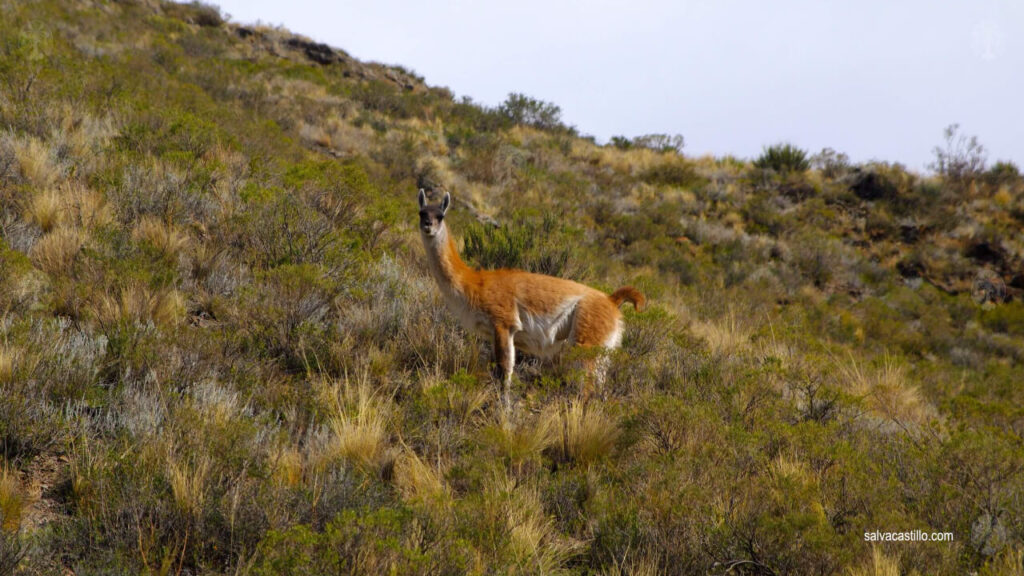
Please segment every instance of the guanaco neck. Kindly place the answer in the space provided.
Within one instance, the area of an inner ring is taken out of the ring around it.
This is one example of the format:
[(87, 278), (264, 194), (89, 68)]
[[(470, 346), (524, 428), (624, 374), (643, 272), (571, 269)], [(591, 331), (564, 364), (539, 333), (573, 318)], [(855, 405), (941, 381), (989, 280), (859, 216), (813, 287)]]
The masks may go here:
[(421, 233), (428, 259), (428, 265), (431, 274), (446, 296), (465, 295), (465, 280), (472, 269), (461, 259), (456, 246), (454, 240), (448, 232), (447, 226), (442, 225), (435, 236), (431, 237)]

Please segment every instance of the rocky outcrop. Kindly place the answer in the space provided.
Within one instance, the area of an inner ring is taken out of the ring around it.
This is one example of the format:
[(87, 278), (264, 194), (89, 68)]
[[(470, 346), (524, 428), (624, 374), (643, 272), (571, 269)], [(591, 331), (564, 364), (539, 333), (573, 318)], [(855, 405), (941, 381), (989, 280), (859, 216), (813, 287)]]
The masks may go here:
[(284, 43), (291, 48), (303, 52), (308, 59), (322, 65), (328, 65), (333, 63), (339, 61), (339, 55), (337, 51), (325, 44), (302, 39), (297, 37), (290, 37)]
[(428, 89), (423, 80), (400, 68), (386, 65), (360, 62), (350, 56), (344, 51), (282, 30), (236, 25), (229, 25), (238, 37), (267, 52), (276, 56), (287, 57), (296, 56), (323, 66), (339, 66), (343, 76), (363, 80), (376, 80), (388, 82), (407, 91), (424, 90)]

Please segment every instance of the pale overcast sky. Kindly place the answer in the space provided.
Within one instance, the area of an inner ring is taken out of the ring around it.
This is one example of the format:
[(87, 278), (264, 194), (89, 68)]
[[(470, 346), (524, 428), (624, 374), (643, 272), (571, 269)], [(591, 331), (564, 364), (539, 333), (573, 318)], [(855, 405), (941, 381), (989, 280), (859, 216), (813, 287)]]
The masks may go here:
[(487, 2), (472, 0), (436, 0), (432, 2), (292, 0), (214, 0), (235, 22), (281, 24), (292, 31), (346, 50), (357, 59), (403, 65), (424, 76), (429, 84), (449, 87), (455, 94), (496, 106), (511, 92), (521, 92), (560, 105), (564, 121), (603, 142), (613, 135), (633, 136), (653, 132), (684, 134), (687, 154), (756, 156), (764, 145), (787, 140), (813, 152), (829, 146), (858, 161), (877, 159), (902, 162), (912, 169), (925, 170), (945, 126), (957, 122), (967, 134), (976, 135), (989, 151), (989, 162), (1005, 158), (1024, 166), (1024, 0), (779, 0), (582, 1), (534, 0)]

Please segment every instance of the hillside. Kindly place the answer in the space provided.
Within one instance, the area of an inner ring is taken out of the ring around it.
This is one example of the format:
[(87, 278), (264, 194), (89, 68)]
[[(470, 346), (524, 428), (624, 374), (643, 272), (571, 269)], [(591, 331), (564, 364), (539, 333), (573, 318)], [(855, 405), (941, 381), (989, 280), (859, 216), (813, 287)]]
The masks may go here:
[[(0, 0), (0, 574), (732, 574), (765, 575), (1024, 574), (1024, 180), (1011, 162), (984, 165), (977, 146), (954, 129), (938, 150), (936, 174), (915, 174), (892, 162), (853, 165), (840, 154), (773, 146), (759, 159), (692, 157), (670, 136), (619, 138), (602, 146), (561, 122), (557, 106), (515, 94), (497, 110), (474, 104), (399, 67), (366, 63), (282, 29), (226, 23), (214, 7), (143, 1)], [(468, 262), (485, 267), (511, 266), (572, 278), (607, 291), (633, 283), (650, 299), (644, 312), (626, 310), (627, 332), (600, 397), (584, 405), (576, 363), (518, 362), (512, 411), (503, 411), (489, 369), (490, 345), (462, 332), (428, 276), (417, 226), (416, 191), (421, 187), (456, 199), (448, 220)], [(953, 542), (865, 542), (865, 532), (952, 532)]]

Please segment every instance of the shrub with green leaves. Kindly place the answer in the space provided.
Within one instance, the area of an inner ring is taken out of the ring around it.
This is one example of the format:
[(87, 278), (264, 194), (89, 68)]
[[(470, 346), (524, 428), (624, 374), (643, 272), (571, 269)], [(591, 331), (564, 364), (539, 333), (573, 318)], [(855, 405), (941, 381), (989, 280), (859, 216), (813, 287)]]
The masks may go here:
[(762, 153), (753, 163), (755, 167), (765, 170), (771, 170), (778, 173), (803, 172), (810, 168), (810, 161), (805, 151), (789, 143), (781, 143), (765, 147)]
[(579, 237), (579, 231), (568, 229), (554, 216), (547, 215), (541, 219), (533, 219), (520, 223), (495, 226), (483, 224), (472, 224), (464, 230), (464, 257), (476, 266), (487, 269), (515, 268), (537, 273), (581, 280), (585, 279), (589, 266), (573, 241)]
[(498, 112), (514, 123), (527, 125), (542, 129), (549, 130), (565, 127), (561, 122), (561, 108), (555, 104), (547, 102), (519, 93), (510, 93), (508, 97), (498, 108)]

